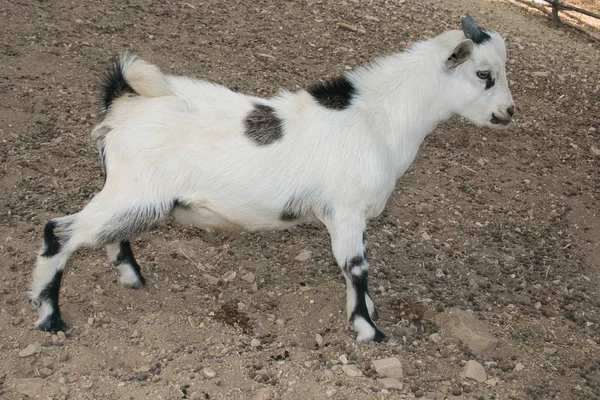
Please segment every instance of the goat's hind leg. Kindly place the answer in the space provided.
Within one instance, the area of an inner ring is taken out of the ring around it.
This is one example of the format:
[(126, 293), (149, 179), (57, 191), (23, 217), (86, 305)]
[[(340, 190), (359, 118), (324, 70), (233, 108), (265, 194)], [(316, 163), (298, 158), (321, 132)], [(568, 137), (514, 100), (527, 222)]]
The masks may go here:
[(106, 250), (110, 261), (113, 266), (119, 269), (120, 273), (120, 282), (124, 287), (132, 289), (139, 289), (145, 286), (145, 280), (141, 273), (141, 269), (134, 256), (132, 251), (130, 242), (126, 240), (119, 243), (113, 243), (106, 246)]
[(75, 249), (70, 245), (73, 234), (71, 228), (78, 215), (76, 214), (64, 217), (50, 220), (45, 226), (44, 231), (43, 245), (38, 255), (36, 265), (34, 269), (29, 293), (31, 309), (39, 309), (38, 313), (39, 317), (35, 324), (37, 328), (47, 331), (65, 331), (67, 326), (62, 319), (58, 303), (60, 287), (63, 273), (63, 269), (69, 257)]

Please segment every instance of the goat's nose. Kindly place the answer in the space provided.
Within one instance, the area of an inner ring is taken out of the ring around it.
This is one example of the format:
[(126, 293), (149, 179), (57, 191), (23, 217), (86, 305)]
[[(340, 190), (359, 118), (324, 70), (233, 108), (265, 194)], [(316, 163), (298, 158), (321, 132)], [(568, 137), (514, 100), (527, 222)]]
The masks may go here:
[(508, 115), (511, 117), (515, 116), (514, 115), (515, 109), (514, 105), (511, 105), (507, 110)]

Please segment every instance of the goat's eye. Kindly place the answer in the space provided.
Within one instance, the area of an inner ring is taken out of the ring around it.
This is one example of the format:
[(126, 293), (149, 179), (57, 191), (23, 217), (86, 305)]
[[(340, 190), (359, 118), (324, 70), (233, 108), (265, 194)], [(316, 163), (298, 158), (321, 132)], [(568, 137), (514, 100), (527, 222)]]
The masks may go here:
[(490, 76), (490, 71), (478, 71), (477, 74), (478, 77), (483, 80), (487, 80)]

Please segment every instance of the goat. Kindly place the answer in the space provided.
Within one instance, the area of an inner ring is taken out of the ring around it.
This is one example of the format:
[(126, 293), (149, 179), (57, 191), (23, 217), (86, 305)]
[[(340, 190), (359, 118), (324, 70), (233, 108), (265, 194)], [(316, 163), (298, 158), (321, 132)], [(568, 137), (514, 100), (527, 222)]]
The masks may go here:
[(103, 119), (93, 130), (106, 177), (103, 188), (79, 213), (52, 219), (45, 225), (43, 244), (38, 256), (29, 293), (32, 307), (40, 309), (36, 327), (48, 331), (65, 330), (58, 303), (62, 272), (69, 256), (79, 248), (104, 246), (112, 264), (120, 270), (120, 282), (128, 288), (141, 288), (145, 282), (128, 240), (163, 222), (168, 216), (185, 225), (202, 228), (239, 228), (251, 231), (285, 229), (303, 223), (322, 222), (330, 234), (333, 255), (347, 282), (347, 321), (359, 341), (382, 341), (386, 337), (375, 325), (378, 315), (368, 290), (368, 266), (365, 235), (366, 221), (381, 214), (396, 182), (413, 161), (423, 140), (437, 125), (456, 114), (481, 127), (504, 128), (511, 123), (515, 109), (505, 74), (506, 48), (500, 34), (481, 28), (468, 14), (461, 19), (462, 30), (447, 31), (431, 39), (414, 44), (409, 50), (386, 57), (341, 76), (293, 93), (284, 91), (269, 99), (242, 95), (219, 85), (187, 77), (163, 75), (157, 67), (125, 53), (108, 73), (103, 86)]

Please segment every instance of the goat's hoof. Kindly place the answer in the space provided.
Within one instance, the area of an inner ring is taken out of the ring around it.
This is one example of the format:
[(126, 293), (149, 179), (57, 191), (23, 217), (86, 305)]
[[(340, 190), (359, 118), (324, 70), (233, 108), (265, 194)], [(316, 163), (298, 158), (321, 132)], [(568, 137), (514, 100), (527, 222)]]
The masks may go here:
[(137, 290), (143, 288), (146, 283), (144, 278), (140, 275), (135, 275), (131, 273), (121, 275), (120, 282), (122, 286), (129, 289), (133, 289)]
[(372, 342), (375, 342), (380, 343), (386, 340), (386, 336), (380, 330), (376, 329), (376, 332)]
[(43, 321), (36, 323), (36, 328), (43, 331), (50, 332), (54, 333), (60, 331), (66, 332), (68, 330), (68, 326), (62, 319), (59, 314), (52, 314), (45, 318)]

